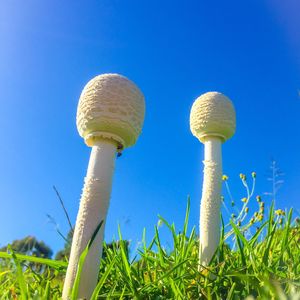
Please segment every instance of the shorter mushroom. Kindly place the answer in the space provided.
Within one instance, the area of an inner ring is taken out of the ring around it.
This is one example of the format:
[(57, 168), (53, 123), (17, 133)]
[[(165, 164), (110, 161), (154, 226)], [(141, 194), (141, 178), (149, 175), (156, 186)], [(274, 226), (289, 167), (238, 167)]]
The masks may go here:
[(197, 137), (204, 145), (204, 178), (203, 183), (201, 204), (200, 208), (199, 253), (199, 264), (206, 267), (210, 262), (218, 246), (220, 238), (220, 212), (221, 198), (222, 176), (222, 161), (221, 144), (233, 136), (236, 125), (236, 120), (235, 111), (232, 102), (225, 96), (220, 93), (214, 92), (208, 92), (197, 98), (192, 107), (190, 115), (190, 127), (193, 135)]
[(77, 298), (86, 299), (90, 298), (97, 283), (104, 231), (104, 225), (109, 205), (116, 153), (127, 147), (134, 145), (140, 133), (144, 119), (145, 107), (144, 96), (135, 84), (125, 77), (117, 74), (105, 74), (93, 78), (84, 88), (80, 97), (77, 113), (77, 126), (79, 133), (84, 139), (86, 144), (92, 148), (90, 159), (77, 217), (68, 267), (63, 290), (63, 299), (68, 299), (75, 280), (79, 259), (99, 224), (103, 223), (94, 240), (85, 259), (81, 273)]

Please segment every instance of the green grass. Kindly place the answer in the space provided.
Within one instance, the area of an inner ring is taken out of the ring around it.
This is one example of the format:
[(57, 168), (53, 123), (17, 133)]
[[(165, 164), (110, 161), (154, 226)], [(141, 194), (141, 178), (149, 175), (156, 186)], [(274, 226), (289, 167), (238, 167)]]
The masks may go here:
[[(174, 225), (159, 217), (160, 226), (168, 227), (173, 240), (173, 249), (167, 250), (163, 246), (160, 238), (159, 227), (155, 226), (155, 234), (150, 243), (146, 243), (146, 231), (143, 232), (141, 246), (138, 250), (134, 259), (130, 260), (127, 251), (126, 244), (119, 229), (119, 241), (115, 247), (110, 248), (106, 247), (106, 256), (101, 263), (98, 284), (91, 299), (229, 299), (300, 299), (300, 226), (298, 220), (294, 219), (292, 209), (286, 213), (276, 209), (271, 205), (268, 216), (264, 215), (260, 197), (258, 203), (260, 211), (250, 216), (244, 204), (238, 217), (233, 216), (228, 224), (222, 223), (221, 236), (219, 247), (209, 266), (198, 271), (198, 240), (194, 227), (188, 232), (188, 223), (190, 206), (188, 201), (184, 223), (179, 232)], [(59, 299), (61, 296), (63, 281), (67, 266), (66, 262), (15, 254), (11, 249), (8, 253), (0, 252), (0, 299)], [(247, 198), (243, 203), (249, 202), (253, 195), (250, 190)], [(76, 284), (75, 286), (72, 299), (76, 299)]]

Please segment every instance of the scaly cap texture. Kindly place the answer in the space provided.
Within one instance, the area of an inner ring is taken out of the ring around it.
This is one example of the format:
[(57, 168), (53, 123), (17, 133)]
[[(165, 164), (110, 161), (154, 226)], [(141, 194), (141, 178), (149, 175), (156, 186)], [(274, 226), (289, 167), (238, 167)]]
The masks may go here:
[(190, 127), (192, 134), (198, 138), (201, 142), (205, 142), (205, 138), (209, 136), (213, 136), (221, 138), (223, 142), (232, 137), (235, 132), (236, 124), (236, 117), (234, 107), (231, 101), (224, 95), (220, 93), (216, 92), (209, 92), (199, 96), (193, 104), (190, 115)]
[(134, 145), (140, 133), (144, 121), (145, 109), (145, 103), (143, 94), (135, 84), (125, 77), (118, 74), (104, 74), (95, 77), (87, 83), (82, 92), (79, 101), (77, 112), (77, 117), (76, 121), (79, 134), (84, 138), (87, 145), (92, 146), (98, 138), (106, 138), (115, 140), (119, 144), (119, 148), (125, 148)]

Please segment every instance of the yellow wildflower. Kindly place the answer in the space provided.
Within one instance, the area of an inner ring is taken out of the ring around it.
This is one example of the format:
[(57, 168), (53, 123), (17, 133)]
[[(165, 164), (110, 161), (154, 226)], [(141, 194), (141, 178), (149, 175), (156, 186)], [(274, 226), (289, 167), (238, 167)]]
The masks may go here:
[(230, 178), (226, 175), (223, 175), (222, 178), (223, 181), (226, 181)]
[(240, 176), (239, 174), (241, 180), (245, 181), (246, 179), (246, 175), (241, 173), (240, 172)]
[(285, 214), (285, 212), (281, 209), (279, 209), (275, 211), (275, 214), (279, 216), (284, 216)]
[(257, 219), (259, 220), (257, 221), (262, 221), (263, 219), (263, 215), (262, 214), (258, 214)]

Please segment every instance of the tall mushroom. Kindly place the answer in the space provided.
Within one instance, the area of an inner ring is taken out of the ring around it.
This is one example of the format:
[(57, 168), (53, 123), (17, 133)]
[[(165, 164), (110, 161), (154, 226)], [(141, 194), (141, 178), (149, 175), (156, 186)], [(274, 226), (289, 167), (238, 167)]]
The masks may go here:
[[(104, 74), (95, 77), (87, 83), (80, 96), (77, 113), (77, 126), (80, 136), (84, 138), (86, 144), (92, 148), (88, 167), (76, 222), (68, 267), (63, 290), (63, 299), (68, 299), (75, 280), (79, 258), (101, 221), (105, 222), (110, 198), (116, 153), (127, 147), (134, 145), (141, 132), (144, 119), (145, 107), (144, 96), (135, 84), (125, 77), (117, 74)], [(104, 223), (103, 223), (85, 259), (80, 278), (78, 298), (89, 299), (97, 283), (104, 231)]]
[(199, 248), (199, 263), (203, 266), (207, 266), (216, 250), (219, 243), (220, 235), (220, 210), (221, 198), (222, 176), (222, 161), (221, 144), (233, 136), (235, 131), (236, 123), (235, 111), (232, 103), (227, 97), (220, 93), (216, 92), (208, 92), (197, 98), (192, 107), (190, 115), (190, 127), (193, 135), (197, 137), (204, 145), (204, 176), (200, 209), (200, 228), (199, 233), (200, 237)]

